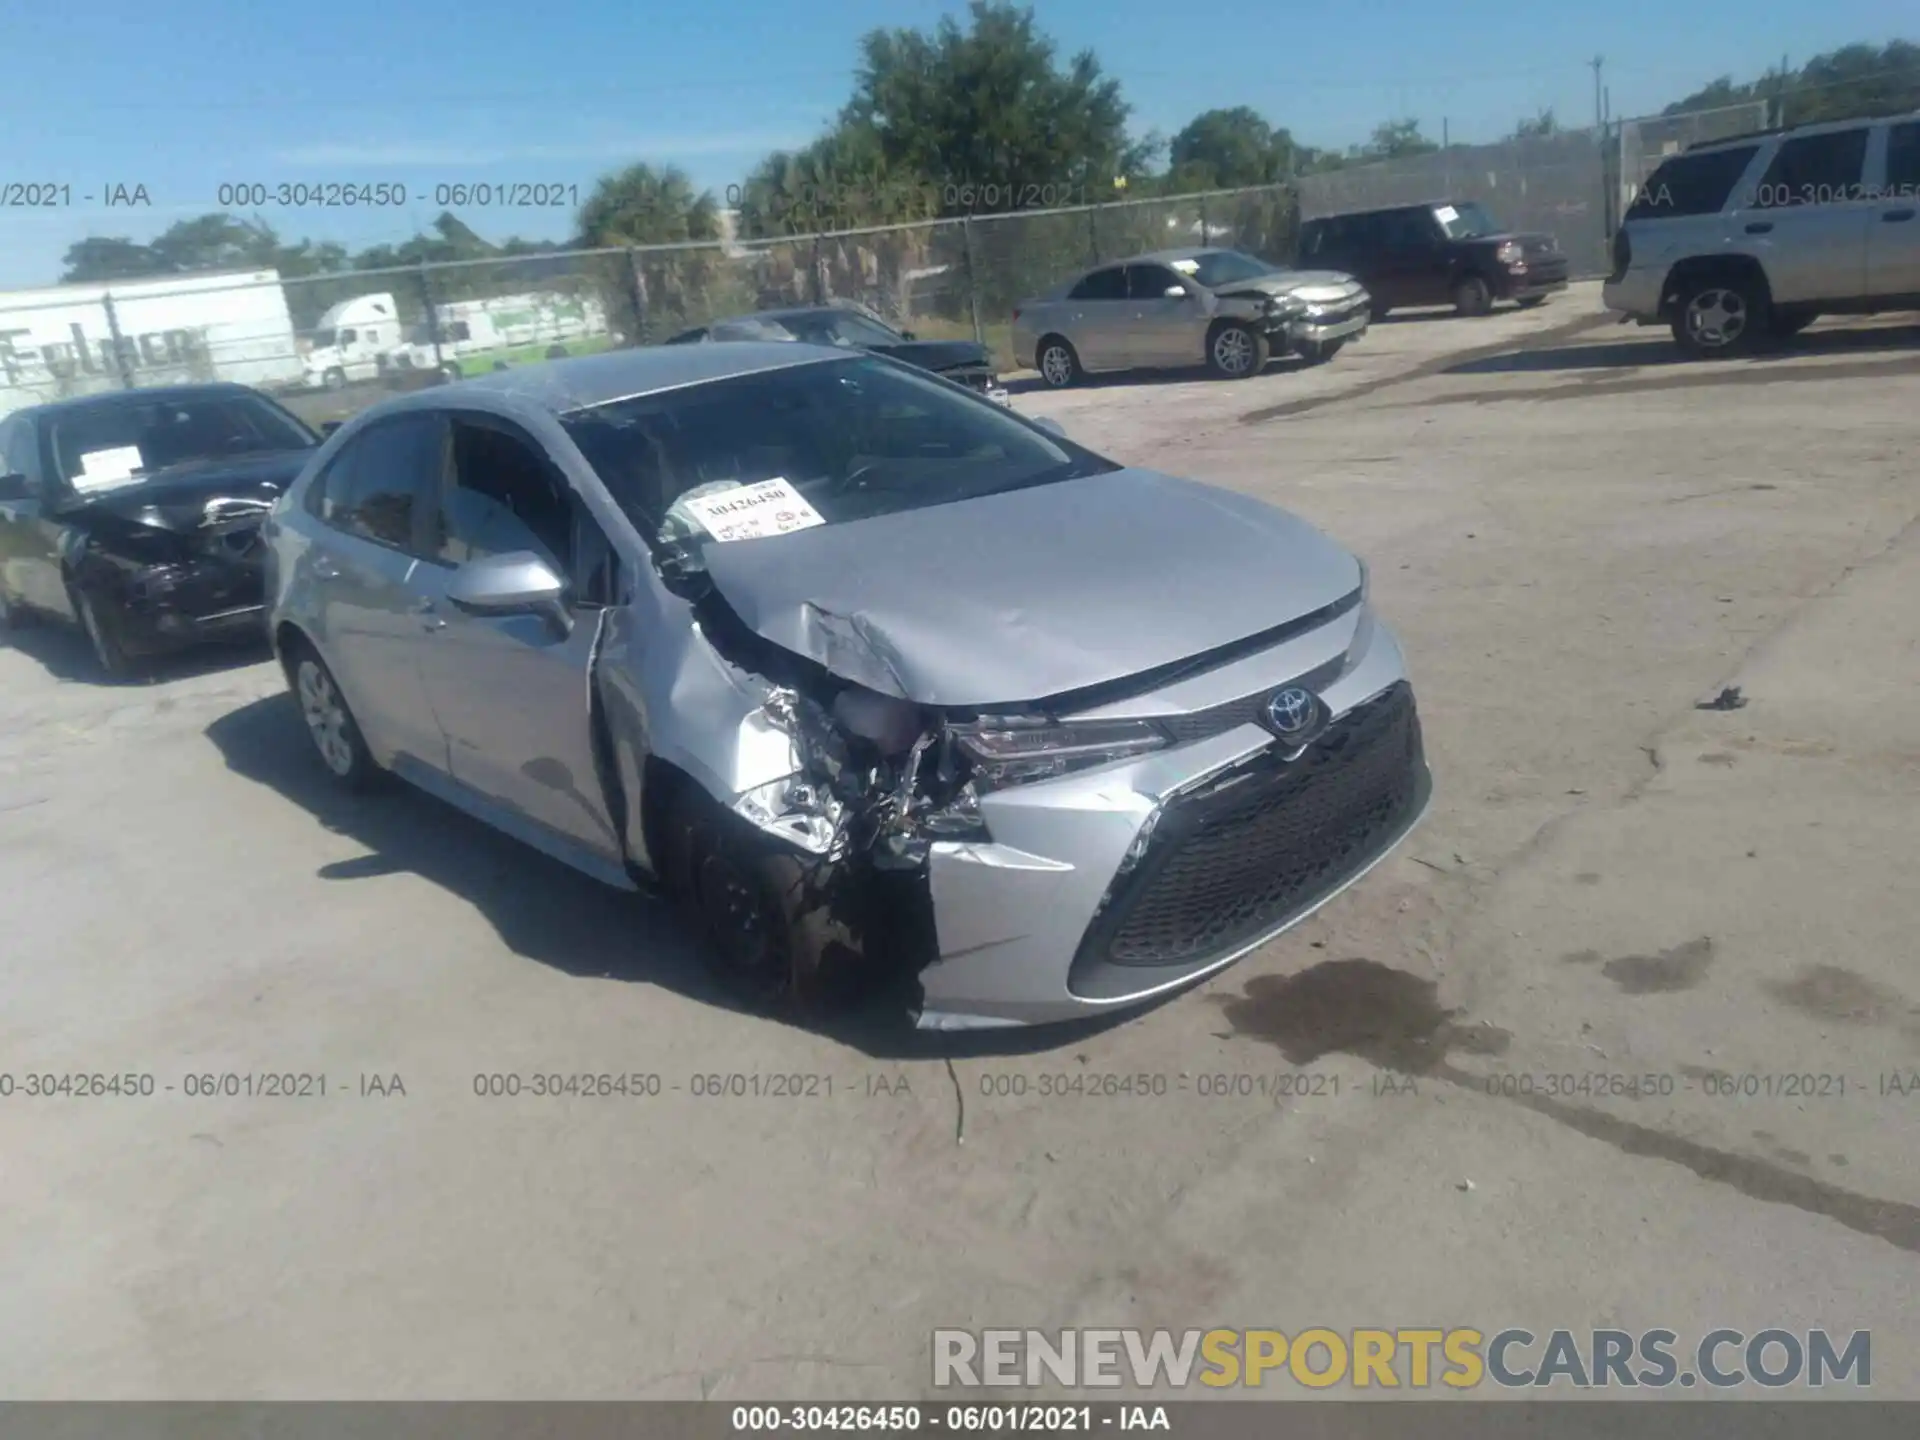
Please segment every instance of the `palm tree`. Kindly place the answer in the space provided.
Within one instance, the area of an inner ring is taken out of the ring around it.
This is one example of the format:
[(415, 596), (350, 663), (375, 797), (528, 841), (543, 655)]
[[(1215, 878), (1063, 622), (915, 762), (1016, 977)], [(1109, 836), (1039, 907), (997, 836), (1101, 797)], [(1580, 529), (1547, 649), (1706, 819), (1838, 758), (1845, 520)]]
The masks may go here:
[(721, 235), (719, 208), (711, 191), (697, 190), (681, 168), (637, 162), (601, 178), (579, 210), (576, 243), (581, 248), (640, 247), (714, 241), (713, 250), (661, 251), (631, 270), (623, 257), (611, 257), (595, 265), (610, 314), (632, 312), (634, 338), (649, 326), (650, 312), (661, 311), (675, 323), (710, 307), (706, 296), (717, 268)]

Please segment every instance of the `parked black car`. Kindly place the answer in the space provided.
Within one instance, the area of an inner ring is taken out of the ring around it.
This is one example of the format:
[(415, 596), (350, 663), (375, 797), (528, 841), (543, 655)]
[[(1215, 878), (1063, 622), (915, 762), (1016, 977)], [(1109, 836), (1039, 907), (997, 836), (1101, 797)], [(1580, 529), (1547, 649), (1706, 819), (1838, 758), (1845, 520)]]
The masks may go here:
[(897, 330), (865, 312), (844, 306), (827, 305), (773, 310), (721, 320), (669, 337), (665, 345), (735, 340), (795, 340), (813, 344), (851, 347), (885, 355), (944, 377), (1004, 403), (1008, 394), (998, 381), (992, 357), (984, 345), (971, 340), (920, 340), (910, 331)]
[(1344, 271), (1357, 277), (1371, 294), (1375, 319), (1396, 308), (1450, 304), (1462, 315), (1485, 315), (1500, 300), (1513, 300), (1523, 307), (1539, 305), (1550, 293), (1567, 288), (1568, 262), (1552, 235), (1508, 232), (1477, 202), (1453, 200), (1332, 215), (1305, 221), (1300, 234), (1299, 261), (1302, 267)]
[(47, 615), (82, 627), (105, 674), (124, 676), (138, 657), (206, 642), (264, 634), (264, 549), (258, 531), (269, 507), (302, 468), (321, 439), (309, 426), (263, 394), (234, 383), (119, 391), (26, 408), (0, 421), (0, 627)]

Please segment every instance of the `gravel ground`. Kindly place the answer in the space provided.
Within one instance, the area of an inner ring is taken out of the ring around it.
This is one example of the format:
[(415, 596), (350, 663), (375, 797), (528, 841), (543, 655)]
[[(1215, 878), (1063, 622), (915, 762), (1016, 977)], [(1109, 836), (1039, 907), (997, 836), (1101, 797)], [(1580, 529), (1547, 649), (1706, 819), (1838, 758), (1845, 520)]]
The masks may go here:
[[(1329, 366), (1234, 383), (1145, 379), (1014, 399), (1106, 453), (1243, 489), (1296, 509), (1366, 556), (1419, 688), (1438, 791), (1432, 815), (1400, 854), (1310, 922), (1199, 989), (1114, 1028), (987, 1049), (857, 1027), (826, 1036), (733, 1013), (708, 991), (675, 924), (408, 792), (350, 804), (327, 793), (273, 669), (253, 655), (209, 656), (130, 687), (93, 684), (77, 641), (41, 630), (0, 651), (0, 1072), (151, 1072), (151, 1099), (0, 1100), (0, 1394), (10, 1398), (921, 1397), (936, 1325), (1471, 1326), (1873, 1329), (1876, 1396), (1916, 1397), (1912, 1297), (1920, 1272), (1920, 1100), (1882, 1091), (1920, 1062), (1919, 891), (1909, 876), (1920, 825), (1920, 505), (1912, 486), (1913, 329), (1818, 327), (1781, 358), (1677, 367), (1658, 333), (1603, 328), (1588, 286), (1538, 311), (1471, 321), (1395, 317)], [(656, 1098), (480, 1099), (476, 1074), (657, 1073)], [(325, 1074), (325, 1098), (188, 1097), (189, 1075)], [(800, 1099), (697, 1097), (701, 1075), (811, 1076)], [(1148, 1076), (1156, 1094), (1041, 1093), (1106, 1074)], [(1664, 1076), (1635, 1099), (1554, 1076)], [(1741, 709), (1695, 708), (1732, 685)]]

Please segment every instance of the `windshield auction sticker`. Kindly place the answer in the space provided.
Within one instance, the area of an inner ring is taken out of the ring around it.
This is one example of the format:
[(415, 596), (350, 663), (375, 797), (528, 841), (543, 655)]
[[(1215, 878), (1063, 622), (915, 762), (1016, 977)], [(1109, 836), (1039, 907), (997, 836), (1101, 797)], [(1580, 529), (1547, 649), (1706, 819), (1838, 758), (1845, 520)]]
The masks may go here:
[(142, 453), (137, 446), (125, 446), (86, 452), (81, 456), (82, 473), (72, 478), (76, 489), (93, 489), (122, 484), (134, 478), (134, 473), (144, 465)]
[(681, 502), (690, 518), (716, 541), (725, 542), (768, 537), (823, 524), (825, 519), (781, 476), (703, 496), (682, 497)]

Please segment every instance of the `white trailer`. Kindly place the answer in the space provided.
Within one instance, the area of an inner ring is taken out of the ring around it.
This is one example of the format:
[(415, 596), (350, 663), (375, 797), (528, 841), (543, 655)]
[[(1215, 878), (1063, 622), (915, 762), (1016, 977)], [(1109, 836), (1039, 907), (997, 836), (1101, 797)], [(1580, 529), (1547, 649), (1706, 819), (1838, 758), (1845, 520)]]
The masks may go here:
[(0, 414), (58, 399), (111, 389), (224, 380), (273, 389), (299, 383), (303, 371), (279, 273), (263, 270), (82, 284), (0, 293)]

